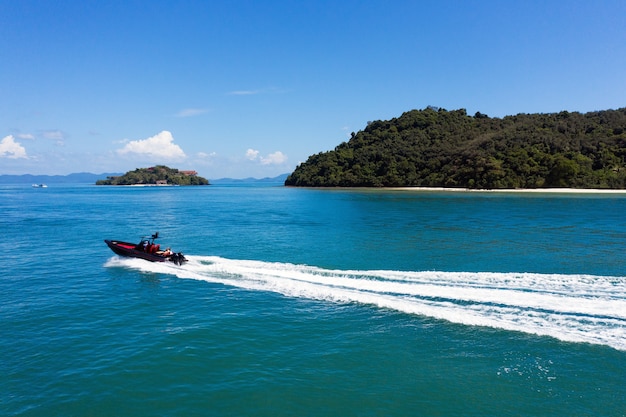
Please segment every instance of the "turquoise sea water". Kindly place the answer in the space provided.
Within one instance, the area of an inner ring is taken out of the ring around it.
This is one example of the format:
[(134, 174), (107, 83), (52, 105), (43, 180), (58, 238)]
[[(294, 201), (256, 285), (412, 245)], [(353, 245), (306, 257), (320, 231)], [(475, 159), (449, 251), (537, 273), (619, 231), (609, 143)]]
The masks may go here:
[[(20, 185), (0, 185), (0, 249), (4, 255), (0, 283), (0, 415), (15, 416), (409, 416), (626, 416), (626, 278), (623, 247), (626, 240), (626, 195), (519, 194), (295, 189), (276, 186), (145, 187), (99, 187), (88, 185), (52, 185), (42, 190)], [(182, 267), (116, 257), (102, 239), (135, 240), (159, 230), (162, 244), (184, 252), (190, 261)]]

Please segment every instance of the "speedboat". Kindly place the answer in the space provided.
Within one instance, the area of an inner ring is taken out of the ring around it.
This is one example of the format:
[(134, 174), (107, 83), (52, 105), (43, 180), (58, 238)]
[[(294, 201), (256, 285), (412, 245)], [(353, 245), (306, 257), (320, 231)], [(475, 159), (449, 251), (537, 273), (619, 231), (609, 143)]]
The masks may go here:
[(187, 260), (181, 252), (176, 253), (171, 251), (169, 247), (162, 251), (159, 244), (155, 244), (155, 240), (159, 237), (159, 233), (157, 232), (150, 236), (143, 236), (138, 244), (116, 240), (111, 240), (105, 239), (104, 241), (113, 252), (121, 256), (139, 258), (154, 262), (163, 262), (167, 261), (175, 263), (177, 265), (182, 265)]

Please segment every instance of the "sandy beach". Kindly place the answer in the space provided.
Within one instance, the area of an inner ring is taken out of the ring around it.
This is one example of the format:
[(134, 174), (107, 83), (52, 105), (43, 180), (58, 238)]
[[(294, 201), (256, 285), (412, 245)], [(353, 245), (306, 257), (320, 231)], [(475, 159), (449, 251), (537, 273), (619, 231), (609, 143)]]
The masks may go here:
[(549, 188), (527, 189), (475, 189), (457, 188), (435, 187), (390, 187), (383, 189), (405, 191), (428, 192), (460, 192), (483, 193), (523, 193), (556, 194), (621, 194), (626, 195), (626, 190), (618, 189), (587, 189), (565, 188)]

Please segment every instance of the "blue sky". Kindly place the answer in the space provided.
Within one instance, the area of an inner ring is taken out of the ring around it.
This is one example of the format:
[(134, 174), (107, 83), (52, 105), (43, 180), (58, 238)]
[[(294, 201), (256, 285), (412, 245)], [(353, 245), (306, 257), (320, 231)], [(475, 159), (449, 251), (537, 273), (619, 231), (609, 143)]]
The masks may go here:
[(206, 178), (268, 177), (290, 172), (311, 154), (330, 150), (372, 121), (394, 118), (409, 110), (435, 106), (451, 110), (461, 108), (498, 117), (512, 114), (569, 111), (585, 112), (626, 107), (626, 1), (604, 1), (358, 1), (354, 0), (310, 1), (131, 1), (58, 1), (0, 0), (0, 174), (51, 174), (121, 172), (157, 164), (196, 170)]

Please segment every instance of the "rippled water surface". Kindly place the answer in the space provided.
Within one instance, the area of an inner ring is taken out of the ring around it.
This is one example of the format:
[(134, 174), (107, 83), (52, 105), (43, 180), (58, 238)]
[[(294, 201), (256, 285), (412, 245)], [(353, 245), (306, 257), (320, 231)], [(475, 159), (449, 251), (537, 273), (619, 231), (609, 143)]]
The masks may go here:
[[(0, 248), (5, 255), (0, 290), (0, 347), (4, 355), (0, 365), (0, 414), (34, 416), (67, 415), (268, 415), (559, 415), (623, 415), (626, 408), (626, 282), (622, 249), (626, 236), (626, 197), (621, 195), (516, 194), (297, 189), (263, 185), (153, 188), (52, 185), (45, 189), (0, 184), (1, 231)], [(184, 252), (190, 261), (181, 267), (118, 257), (107, 248), (102, 239), (135, 240), (159, 230), (162, 244)]]

